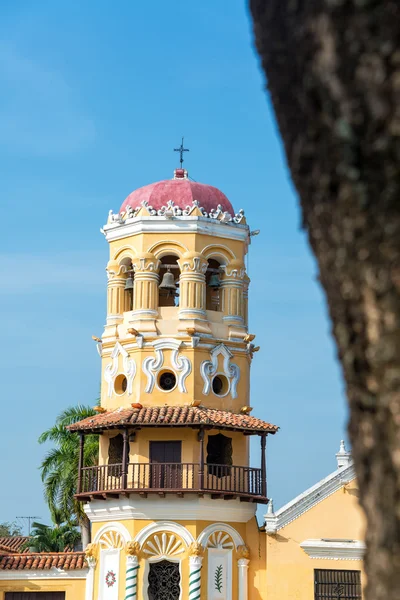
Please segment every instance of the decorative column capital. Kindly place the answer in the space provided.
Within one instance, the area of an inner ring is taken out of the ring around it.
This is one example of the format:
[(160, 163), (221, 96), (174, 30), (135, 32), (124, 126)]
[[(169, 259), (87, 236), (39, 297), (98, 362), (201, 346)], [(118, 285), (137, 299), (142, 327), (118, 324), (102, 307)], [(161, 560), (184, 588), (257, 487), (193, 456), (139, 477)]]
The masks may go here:
[(96, 565), (98, 552), (98, 544), (94, 543), (89, 543), (91, 544), (88, 544), (85, 550), (85, 555), (86, 561), (90, 570), (94, 569)]
[[(237, 548), (237, 554), (238, 560), (250, 559), (250, 551), (247, 545), (243, 544), (245, 545), (239, 545)], [(246, 561), (249, 562), (249, 560)]]
[(191, 559), (198, 558), (202, 558), (204, 554), (204, 549), (201, 543), (195, 541), (190, 544), (188, 551), (189, 556)]
[(221, 278), (222, 282), (227, 279), (232, 280), (243, 280), (246, 274), (244, 262), (240, 259), (234, 259), (226, 265), (222, 265), (221, 268), (223, 274)]
[(118, 262), (114, 260), (110, 260), (107, 264), (106, 268), (107, 276), (109, 280), (112, 279), (119, 277), (124, 277), (128, 270), (127, 266), (123, 264), (119, 264)]
[(249, 559), (242, 558), (238, 560), (238, 567), (245, 568), (247, 569), (250, 561)]
[(205, 274), (208, 266), (208, 262), (206, 258), (200, 253), (196, 252), (186, 252), (178, 262), (179, 266), (182, 273), (196, 273)]
[(140, 543), (136, 541), (131, 541), (126, 544), (125, 549), (126, 554), (127, 556), (127, 560), (128, 558), (132, 559), (135, 558), (137, 559), (139, 555), (141, 548)]
[(189, 561), (190, 567), (196, 568), (195, 567), (201, 568), (203, 560), (203, 556), (191, 556), (189, 557)]
[(132, 259), (132, 263), (135, 273), (147, 272), (154, 273), (158, 273), (161, 264), (154, 254), (145, 252)]

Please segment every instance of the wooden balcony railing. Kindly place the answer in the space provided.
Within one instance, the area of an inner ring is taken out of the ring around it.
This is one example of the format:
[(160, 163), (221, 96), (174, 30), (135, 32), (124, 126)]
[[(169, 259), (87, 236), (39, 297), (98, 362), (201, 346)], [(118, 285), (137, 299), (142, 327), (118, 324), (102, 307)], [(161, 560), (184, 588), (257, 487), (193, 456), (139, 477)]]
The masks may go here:
[(157, 493), (163, 495), (167, 493), (175, 493), (180, 494), (187, 493), (210, 494), (216, 497), (239, 497), (244, 500), (252, 500), (262, 503), (267, 503), (265, 479), (262, 475), (262, 469), (243, 466), (212, 464), (204, 463), (204, 472), (199, 463), (128, 463), (126, 472), (123, 472), (123, 463), (86, 467), (81, 468), (78, 484), (77, 499), (86, 500), (100, 496), (132, 493), (136, 492), (145, 495), (149, 493)]

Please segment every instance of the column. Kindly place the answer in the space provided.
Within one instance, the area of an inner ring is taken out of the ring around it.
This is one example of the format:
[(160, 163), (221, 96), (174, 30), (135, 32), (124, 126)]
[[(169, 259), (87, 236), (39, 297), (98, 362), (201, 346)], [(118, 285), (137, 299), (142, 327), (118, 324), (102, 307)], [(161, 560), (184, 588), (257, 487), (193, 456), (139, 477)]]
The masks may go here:
[(84, 435), (81, 431), (79, 434), (79, 447), (78, 468), (78, 472), (77, 493), (79, 494), (82, 490), (82, 471), (84, 464), (84, 446), (85, 440)]
[(137, 600), (137, 578), (139, 567), (138, 558), (137, 554), (128, 554), (126, 558), (126, 591), (125, 600)]
[(229, 325), (235, 325), (240, 327), (244, 327), (244, 301), (243, 297), (245, 269), (244, 264), (241, 260), (234, 259), (227, 265), (222, 266), (223, 274), (221, 280), (221, 293), (222, 297), (221, 302), (224, 322)]
[(133, 299), (133, 310), (136, 316), (140, 316), (141, 319), (146, 318), (155, 319), (158, 315), (158, 284), (159, 280), (158, 273), (160, 265), (160, 261), (151, 253), (144, 253), (132, 260), (133, 267), (135, 274), (135, 280)]
[(247, 274), (244, 275), (243, 284), (243, 314), (242, 314), (246, 328), (248, 325), (248, 293), (250, 281), (250, 279)]
[(193, 542), (189, 548), (189, 594), (188, 596), (189, 600), (200, 600), (201, 596), (201, 572), (203, 557), (204, 550), (202, 546), (199, 542)]
[(107, 325), (115, 325), (121, 322), (123, 313), (125, 310), (125, 293), (126, 271), (127, 269), (125, 265), (119, 265), (117, 261), (109, 261), (106, 268), (108, 278), (107, 295)]
[(245, 558), (240, 558), (238, 561), (238, 600), (248, 600), (248, 571), (249, 559)]
[(180, 285), (179, 310), (179, 319), (183, 322), (180, 329), (184, 329), (192, 325), (197, 325), (196, 329), (199, 331), (205, 331), (209, 332), (206, 316), (206, 291), (205, 274), (208, 266), (208, 262), (203, 255), (197, 252), (186, 252), (178, 262), (181, 273), (179, 281)]
[(261, 435), (261, 493), (263, 497), (267, 496), (266, 473), (266, 434), (262, 434), (264, 435)]
[(121, 475), (122, 483), (122, 489), (127, 490), (128, 463), (129, 465), (129, 434), (127, 429), (124, 429), (123, 434), (123, 444), (122, 467), (122, 471)]
[(94, 588), (94, 576), (96, 564), (96, 559), (98, 548), (97, 544), (91, 543), (86, 547), (85, 552), (85, 556), (87, 564), (89, 569), (86, 577), (85, 596), (85, 600), (93, 600)]
[(151, 253), (144, 253), (132, 259), (132, 263), (135, 274), (134, 283), (133, 300), (132, 323), (141, 322), (135, 327), (141, 332), (152, 331), (156, 331), (155, 320), (158, 316), (158, 290), (160, 261)]

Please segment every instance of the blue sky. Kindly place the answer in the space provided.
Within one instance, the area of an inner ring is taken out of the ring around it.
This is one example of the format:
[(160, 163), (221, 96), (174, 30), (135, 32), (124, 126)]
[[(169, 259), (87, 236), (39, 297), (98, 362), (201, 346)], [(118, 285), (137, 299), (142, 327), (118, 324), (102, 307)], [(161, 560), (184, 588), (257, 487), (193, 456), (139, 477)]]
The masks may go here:
[[(300, 226), (299, 210), (252, 41), (250, 21), (244, 0), (205, 0), (201, 3), (155, 1), (151, 3), (62, 0), (37, 2), (4, 0), (0, 5), (0, 196), (3, 218), (0, 265), (2, 420), (0, 443), (0, 469), (4, 494), (0, 494), (0, 522), (22, 514), (47, 517), (38, 468), (45, 449), (36, 440), (64, 407), (80, 403), (94, 404), (99, 390), (100, 365), (91, 334), (101, 335), (105, 317), (107, 245), (99, 231), (111, 207), (115, 212), (129, 192), (142, 185), (171, 176), (178, 160), (172, 149), (179, 145), (182, 134), (189, 149), (185, 164), (194, 179), (217, 186), (225, 192), (236, 209), (244, 208), (251, 227), (262, 229), (250, 249), (250, 330), (255, 332), (261, 349), (252, 362), (252, 406), (256, 415), (279, 425), (282, 430), (268, 441), (269, 493), (278, 507), (335, 469), (334, 454), (345, 431), (346, 413), (344, 394), (322, 293), (316, 281), (316, 268)], [(257, 446), (253, 463), (259, 461)]]

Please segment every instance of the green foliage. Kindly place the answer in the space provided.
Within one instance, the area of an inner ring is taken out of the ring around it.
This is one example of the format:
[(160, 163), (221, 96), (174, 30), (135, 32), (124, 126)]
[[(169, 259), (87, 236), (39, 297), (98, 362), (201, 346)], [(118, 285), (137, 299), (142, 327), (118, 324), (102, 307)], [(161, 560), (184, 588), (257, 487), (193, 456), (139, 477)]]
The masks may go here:
[(215, 575), (215, 589), (220, 593), (222, 593), (223, 581), (222, 583), (223, 570), (223, 566), (221, 565), (216, 568)]
[(29, 547), (30, 550), (36, 552), (61, 552), (67, 549), (72, 551), (80, 538), (80, 533), (73, 525), (66, 523), (52, 527), (33, 521), (30, 539), (24, 544), (24, 548)]
[(13, 521), (14, 522), (1, 522), (0, 525), (0, 537), (15, 536), (21, 536), (23, 535), (22, 531), (22, 527), (17, 522)]
[[(66, 426), (96, 414), (91, 407), (79, 405), (75, 407), (69, 407), (58, 416), (54, 425), (39, 437), (39, 443), (51, 442), (55, 445), (45, 456), (40, 467), (45, 496), (50, 512), (53, 523), (59, 526), (64, 522), (68, 526), (75, 522), (82, 526), (87, 523), (87, 518), (83, 510), (82, 504), (74, 499), (78, 475), (79, 451), (79, 434), (66, 431)], [(84, 460), (85, 467), (97, 464), (99, 439), (99, 435), (86, 435), (85, 439)]]

